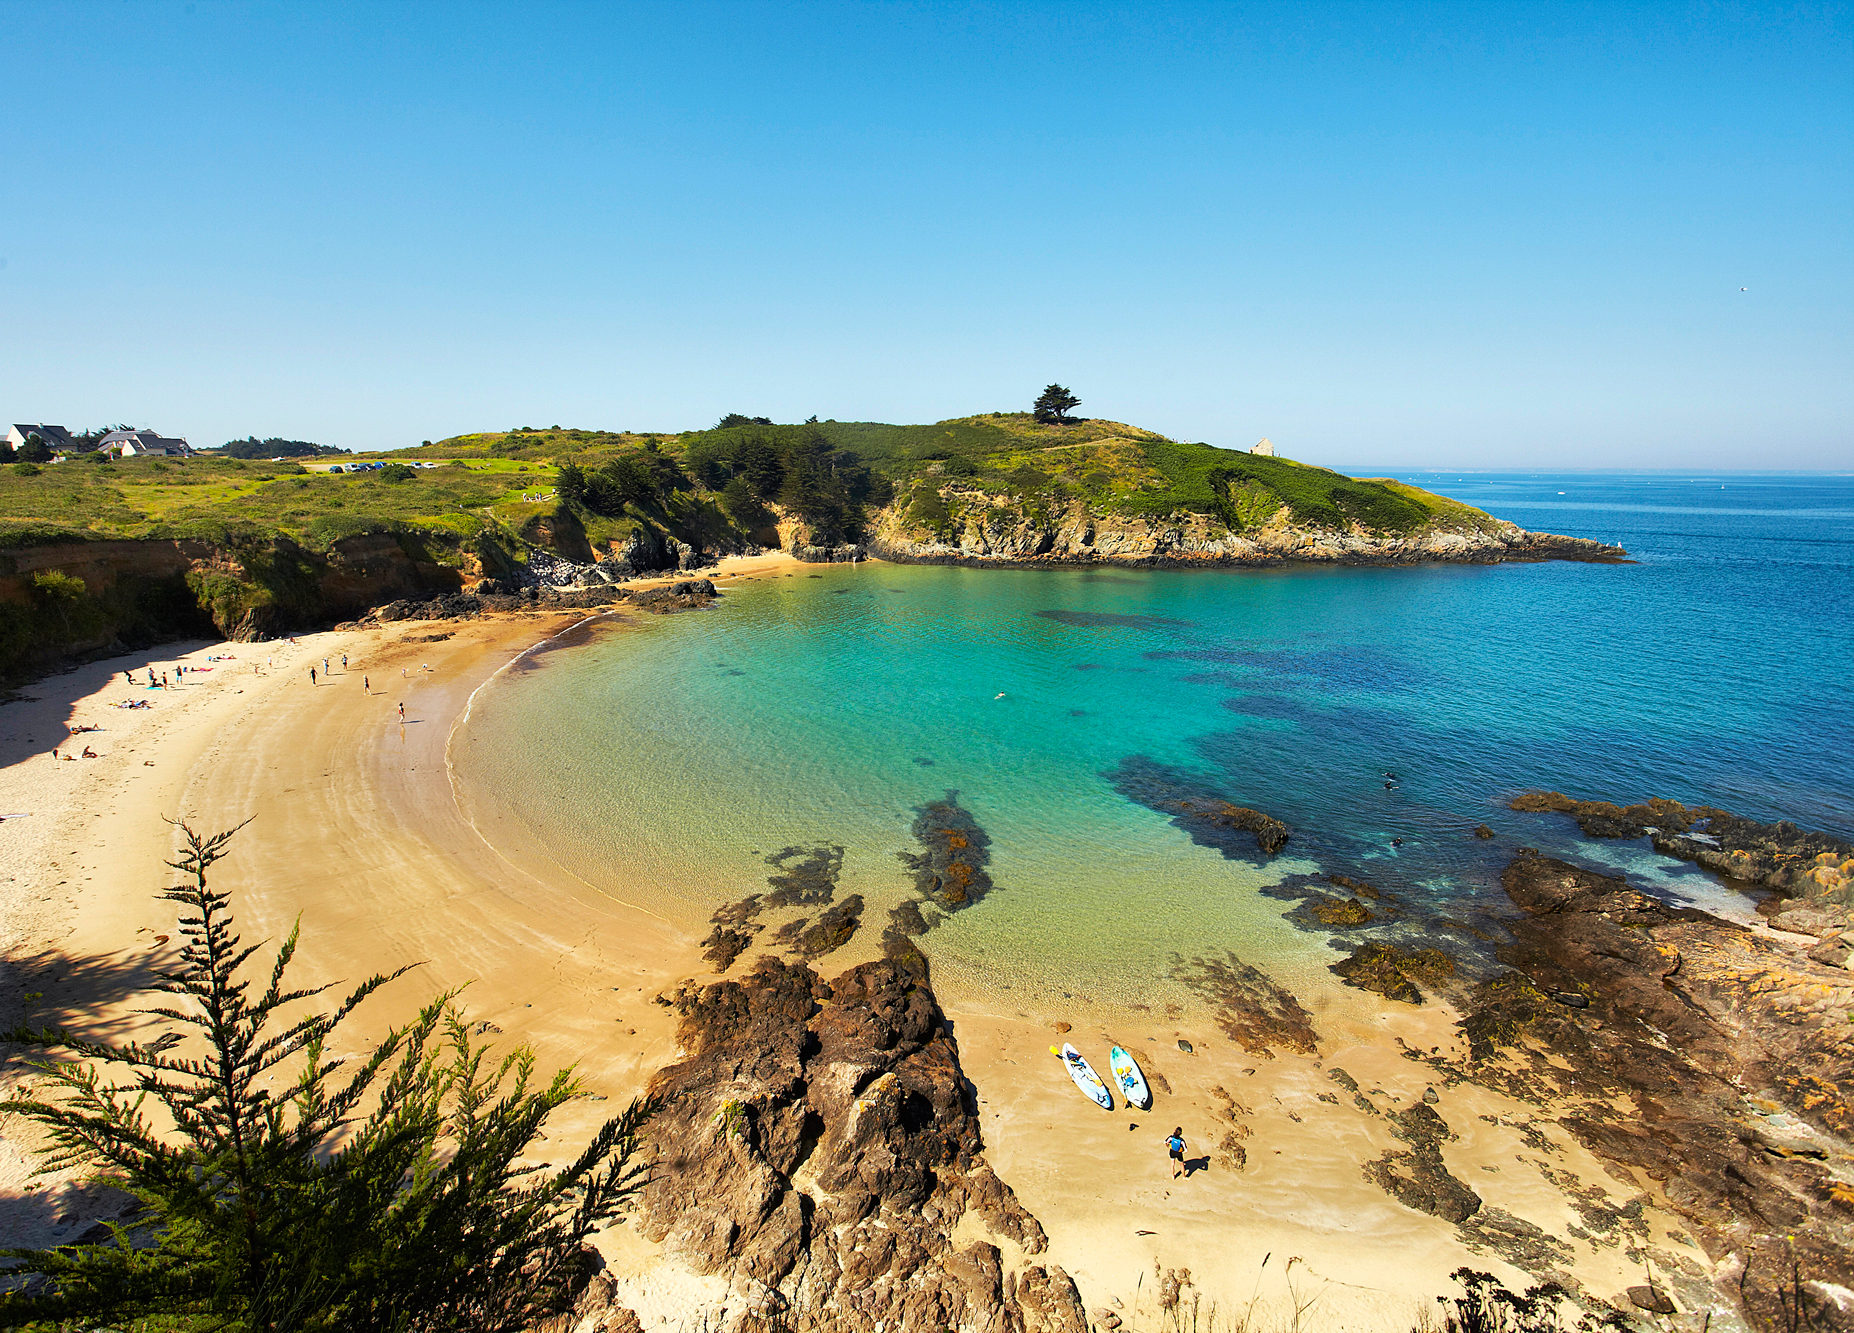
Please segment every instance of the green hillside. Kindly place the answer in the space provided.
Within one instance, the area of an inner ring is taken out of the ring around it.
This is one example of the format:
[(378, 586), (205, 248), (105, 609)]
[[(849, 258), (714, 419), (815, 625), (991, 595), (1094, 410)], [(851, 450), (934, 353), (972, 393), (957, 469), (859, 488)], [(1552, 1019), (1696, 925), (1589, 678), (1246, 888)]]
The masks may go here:
[(146, 459), (0, 467), (0, 546), (32, 544), (59, 537), (287, 538), (315, 551), (358, 532), (421, 533), (452, 547), (492, 530), (513, 546), (538, 540), (583, 557), (645, 523), (701, 545), (768, 539), (777, 514), (804, 519), (820, 543), (858, 539), (872, 511), (895, 501), (932, 507), (931, 497), (952, 488), (1007, 496), (1033, 509), (1082, 500), (1099, 513), (1127, 515), (1208, 514), (1237, 532), (1265, 521), (1285, 507), (1297, 523), (1402, 533), (1436, 520), (1484, 523), (1481, 512), (1395, 481), (1357, 479), (1295, 462), (1183, 442), (1111, 421), (1040, 425), (1026, 413), (995, 413), (921, 425), (825, 421), (657, 434), (552, 428), (470, 434), (366, 459), (432, 465), (335, 474), (326, 465), (206, 457), (185, 461)]

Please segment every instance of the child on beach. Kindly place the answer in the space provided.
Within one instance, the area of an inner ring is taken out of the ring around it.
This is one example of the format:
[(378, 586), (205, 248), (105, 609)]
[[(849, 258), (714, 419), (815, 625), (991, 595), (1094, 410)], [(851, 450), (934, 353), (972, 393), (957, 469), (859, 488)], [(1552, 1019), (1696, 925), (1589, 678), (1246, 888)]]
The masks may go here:
[(1171, 1135), (1167, 1138), (1166, 1143), (1169, 1157), (1173, 1165), (1173, 1179), (1177, 1178), (1184, 1172), (1185, 1166), (1184, 1156), (1186, 1147), (1182, 1134), (1182, 1126), (1175, 1128)]

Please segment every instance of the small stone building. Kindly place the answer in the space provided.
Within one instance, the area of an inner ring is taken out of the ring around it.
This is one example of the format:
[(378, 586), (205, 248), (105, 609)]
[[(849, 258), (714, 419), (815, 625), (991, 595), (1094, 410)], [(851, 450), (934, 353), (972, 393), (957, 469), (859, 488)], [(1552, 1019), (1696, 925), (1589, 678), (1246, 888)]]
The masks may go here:
[(1273, 457), (1276, 453), (1275, 447), (1269, 439), (1263, 438), (1248, 451), (1255, 455)]

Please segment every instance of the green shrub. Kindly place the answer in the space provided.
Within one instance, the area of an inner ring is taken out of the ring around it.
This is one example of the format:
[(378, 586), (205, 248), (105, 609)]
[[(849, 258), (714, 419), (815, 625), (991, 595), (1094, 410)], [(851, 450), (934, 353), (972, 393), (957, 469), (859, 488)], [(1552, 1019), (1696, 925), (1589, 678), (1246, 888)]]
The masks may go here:
[(180, 907), (181, 962), (161, 979), (170, 1003), (146, 1012), (167, 1024), (152, 1040), (119, 1046), (46, 1029), (8, 1033), (6, 1039), (78, 1057), (32, 1061), (43, 1080), (0, 1106), (39, 1125), (49, 1141), (44, 1170), (75, 1170), (130, 1193), (135, 1205), (104, 1242), (11, 1252), (14, 1276), (42, 1275), (47, 1284), (0, 1295), (0, 1324), (55, 1320), (61, 1329), (158, 1316), (176, 1328), (305, 1333), (423, 1333), (450, 1330), (514, 1333), (566, 1312), (591, 1275), (585, 1240), (626, 1206), (644, 1172), (631, 1161), (654, 1104), (634, 1100), (563, 1165), (526, 1166), (553, 1111), (584, 1094), (569, 1070), (537, 1083), (533, 1051), (521, 1046), (497, 1059), (476, 1044), (452, 992), (440, 994), (366, 1056), (329, 1059), (347, 1044), (336, 1032), (360, 1003), (410, 968), (366, 979), (331, 1010), (304, 1013), (329, 987), (288, 991), (283, 981), (300, 939), (293, 929), (254, 994), (244, 967), (258, 947), (241, 947), (227, 895), (208, 888), (208, 874), (233, 832), (203, 838), (180, 824), (185, 851), (172, 865), (190, 880), (158, 895)]
[(952, 514), (939, 490), (931, 485), (924, 485), (917, 488), (911, 498), (903, 520), (909, 527), (924, 528), (941, 535), (948, 532), (952, 525)]

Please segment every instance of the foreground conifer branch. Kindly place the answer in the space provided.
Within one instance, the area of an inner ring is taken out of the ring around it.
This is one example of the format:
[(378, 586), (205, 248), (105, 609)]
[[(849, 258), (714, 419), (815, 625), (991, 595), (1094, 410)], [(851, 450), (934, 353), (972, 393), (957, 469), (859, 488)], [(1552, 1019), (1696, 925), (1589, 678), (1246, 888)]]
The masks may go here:
[(288, 1019), (281, 1014), (331, 989), (285, 990), (283, 978), (298, 946), (298, 927), (278, 950), (259, 996), (242, 970), (260, 946), (240, 946), (228, 895), (208, 888), (208, 873), (237, 829), (204, 838), (180, 823), (185, 850), (171, 865), (191, 879), (159, 895), (180, 906), (181, 967), (159, 976), (174, 1004), (141, 1010), (170, 1024), (152, 1042), (116, 1046), (49, 1029), (8, 1033), (6, 1039), (75, 1056), (32, 1061), (46, 1082), (0, 1105), (42, 1126), (52, 1141), (40, 1173), (76, 1170), (137, 1200), (104, 1244), (1, 1252), (24, 1287), (0, 1299), (0, 1322), (164, 1316), (161, 1327), (264, 1330), (517, 1330), (567, 1309), (592, 1272), (587, 1237), (625, 1208), (647, 1168), (632, 1163), (652, 1102), (633, 1100), (562, 1170), (522, 1162), (552, 1111), (582, 1091), (569, 1069), (537, 1086), (533, 1051), (523, 1045), (498, 1058), (474, 1042), (452, 991), (440, 994), (357, 1065), (325, 1055), (330, 1034), (368, 996), (409, 969), (367, 978), (331, 1010)]

